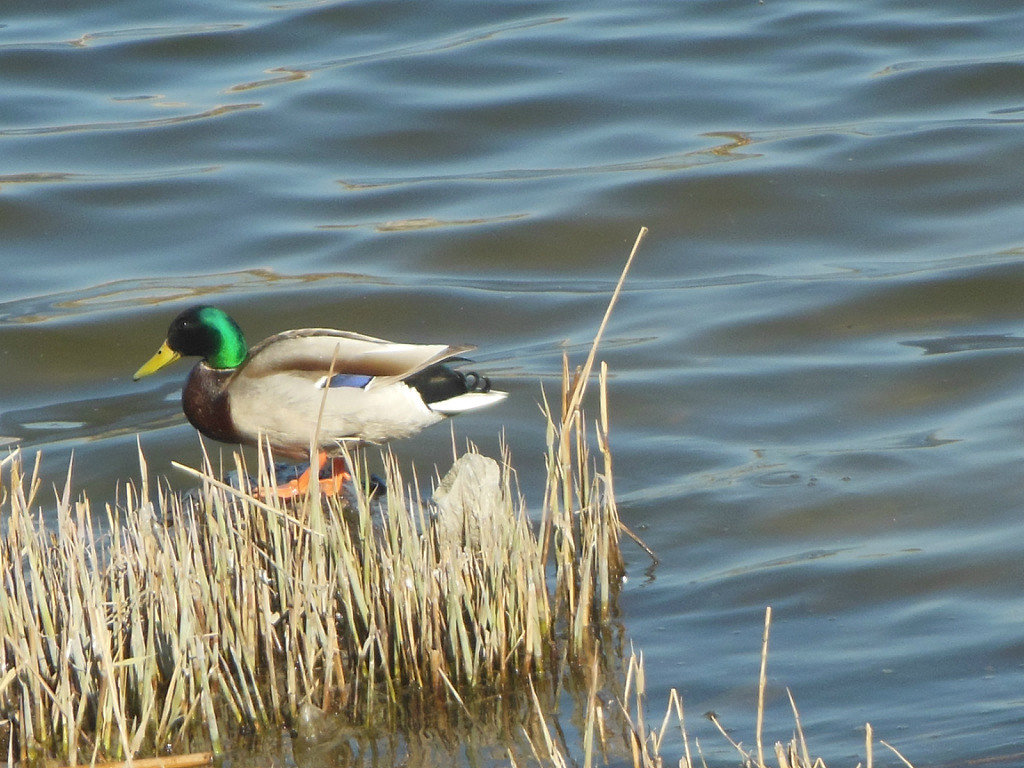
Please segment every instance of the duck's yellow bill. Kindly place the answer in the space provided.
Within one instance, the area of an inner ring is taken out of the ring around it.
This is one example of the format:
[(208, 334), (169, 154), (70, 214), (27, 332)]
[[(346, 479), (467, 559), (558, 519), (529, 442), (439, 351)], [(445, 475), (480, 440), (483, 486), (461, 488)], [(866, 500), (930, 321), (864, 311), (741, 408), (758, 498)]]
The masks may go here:
[(172, 363), (181, 357), (180, 353), (176, 352), (169, 347), (166, 340), (154, 355), (143, 365), (139, 368), (133, 376), (133, 380), (138, 380), (143, 377), (151, 374)]

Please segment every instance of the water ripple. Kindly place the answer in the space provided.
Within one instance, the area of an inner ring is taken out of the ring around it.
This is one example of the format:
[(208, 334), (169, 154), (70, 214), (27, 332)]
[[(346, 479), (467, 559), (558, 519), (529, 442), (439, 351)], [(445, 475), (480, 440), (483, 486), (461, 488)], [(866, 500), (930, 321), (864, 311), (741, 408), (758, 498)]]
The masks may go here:
[(129, 121), (103, 121), (99, 122), (4, 129), (0, 130), (0, 138), (91, 132), (124, 131), (165, 127), (216, 118), (247, 110), (256, 109), (262, 105), (258, 103), (243, 103), (217, 106), (200, 112), (169, 117)]
[(241, 29), (246, 25), (235, 23), (222, 23), (157, 27), (144, 27), (119, 29), (101, 32), (86, 33), (73, 40), (67, 41), (67, 44), (76, 47), (91, 47), (128, 42), (149, 41), (164, 38), (185, 38), (212, 33), (229, 32)]
[(267, 70), (273, 76), (234, 85), (227, 90), (234, 92), (247, 91), (305, 79), (316, 73), (375, 62), (390, 62), (406, 57), (435, 54), (471, 46), (520, 31), (529, 30), (566, 21), (562, 16), (493, 25), (481, 30), (473, 30), (435, 40), (425, 41), (348, 56), (303, 64), (291, 64)]
[(653, 171), (661, 173), (671, 173), (719, 163), (756, 158), (762, 155), (735, 151), (751, 144), (751, 139), (742, 133), (717, 132), (703, 135), (714, 138), (724, 137), (728, 140), (714, 147), (633, 161), (604, 164), (543, 168), (522, 168), (498, 170), (486, 173), (452, 174), (394, 178), (365, 179), (359, 181), (339, 180), (339, 184), (347, 190), (384, 189), (442, 182), (515, 182), (576, 177), (590, 175)]

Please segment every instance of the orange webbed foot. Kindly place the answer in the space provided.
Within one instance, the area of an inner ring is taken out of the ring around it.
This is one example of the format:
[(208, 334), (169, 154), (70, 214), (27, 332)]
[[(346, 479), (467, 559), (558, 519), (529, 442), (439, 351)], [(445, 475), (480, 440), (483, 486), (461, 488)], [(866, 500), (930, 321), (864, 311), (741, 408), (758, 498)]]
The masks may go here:
[(321, 493), (328, 495), (336, 495), (341, 492), (345, 483), (353, 479), (344, 458), (334, 457), (331, 460), (330, 472), (326, 478), (320, 474), (319, 480)]
[[(342, 489), (345, 482), (352, 478), (344, 459), (337, 457), (331, 459), (330, 472), (326, 477), (322, 476), (323, 471), (328, 459), (326, 452), (320, 451), (317, 456), (316, 467), (316, 475), (320, 492), (329, 495), (337, 495)], [(260, 498), (265, 498), (271, 495), (276, 495), (278, 499), (291, 500), (308, 494), (314, 466), (312, 462), (300, 476), (284, 484), (277, 487), (276, 492), (270, 488), (258, 488), (258, 494)]]

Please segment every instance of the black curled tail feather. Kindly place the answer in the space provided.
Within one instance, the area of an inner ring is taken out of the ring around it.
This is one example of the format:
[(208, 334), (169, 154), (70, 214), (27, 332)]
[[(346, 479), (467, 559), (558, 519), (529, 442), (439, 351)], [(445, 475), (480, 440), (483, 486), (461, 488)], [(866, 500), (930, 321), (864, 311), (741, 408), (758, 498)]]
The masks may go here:
[(491, 385), (489, 378), (473, 371), (465, 372), (457, 371), (443, 364), (434, 364), (404, 379), (404, 383), (418, 391), (426, 404), (439, 402), (471, 392), (489, 392)]
[(463, 378), (467, 392), (489, 392), (491, 388), (491, 383), (489, 378), (474, 371), (468, 371), (460, 374)]

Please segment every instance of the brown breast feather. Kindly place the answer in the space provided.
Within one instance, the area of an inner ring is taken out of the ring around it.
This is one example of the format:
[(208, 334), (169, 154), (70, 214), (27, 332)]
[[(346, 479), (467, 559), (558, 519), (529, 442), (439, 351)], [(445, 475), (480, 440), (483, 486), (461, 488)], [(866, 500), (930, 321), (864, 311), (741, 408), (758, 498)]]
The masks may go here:
[(233, 369), (217, 370), (201, 362), (192, 369), (182, 393), (182, 404), (184, 413), (192, 425), (203, 434), (217, 441), (229, 443), (240, 443), (241, 439), (236, 430), (232, 420), (227, 385), (235, 372)]

